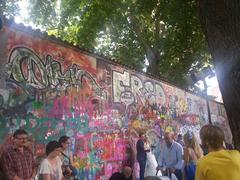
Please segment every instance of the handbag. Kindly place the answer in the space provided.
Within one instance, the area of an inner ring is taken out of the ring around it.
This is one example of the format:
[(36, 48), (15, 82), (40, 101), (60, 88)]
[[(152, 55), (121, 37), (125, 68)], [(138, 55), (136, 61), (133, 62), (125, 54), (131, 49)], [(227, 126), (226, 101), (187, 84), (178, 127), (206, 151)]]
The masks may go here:
[[(77, 180), (78, 173), (77, 169), (72, 165), (70, 159), (65, 153), (61, 152), (61, 153), (64, 157), (68, 159), (69, 164), (67, 165), (63, 165), (63, 167), (65, 170), (64, 172), (63, 170), (63, 175), (64, 177), (68, 177), (73, 176), (75, 180), (76, 178)], [(72, 171), (71, 172), (70, 174), (69, 171), (66, 169), (68, 168)]]
[(171, 173), (171, 180), (178, 180), (178, 179), (174, 173)]

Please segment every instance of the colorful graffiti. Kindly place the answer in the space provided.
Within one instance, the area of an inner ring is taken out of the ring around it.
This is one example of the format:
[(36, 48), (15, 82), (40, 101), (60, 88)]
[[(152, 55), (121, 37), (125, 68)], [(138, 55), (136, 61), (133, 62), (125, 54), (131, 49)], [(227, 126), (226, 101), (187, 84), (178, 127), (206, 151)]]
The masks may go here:
[[(48, 39), (37, 37), (29, 32), (10, 27), (4, 27), (0, 32), (0, 38), (4, 40), (0, 48), (1, 55), (0, 67), (1, 73), (0, 96), (0, 144), (4, 142), (14, 130), (21, 127), (26, 129), (36, 141), (35, 154), (41, 154), (44, 150), (44, 144), (65, 134), (72, 138), (72, 147), (75, 157), (75, 165), (79, 170), (81, 179), (108, 179), (113, 172), (119, 170), (128, 157), (127, 148), (130, 143), (135, 154), (134, 146), (139, 132), (146, 132), (154, 145), (165, 131), (173, 131), (177, 133), (184, 133), (190, 129), (197, 133), (201, 126), (208, 123), (207, 116), (206, 101), (202, 98), (166, 83), (112, 63), (109, 61), (96, 58), (95, 55), (88, 55), (73, 47), (66, 46)], [(222, 124), (227, 122), (226, 114), (224, 109), (215, 109), (221, 105), (211, 101), (212, 119)]]
[(211, 113), (211, 117), (212, 123), (219, 126), (224, 130), (225, 136), (225, 141), (228, 143), (232, 144), (232, 136), (230, 128), (227, 119), (226, 121), (227, 117), (226, 112), (224, 107), (223, 104), (210, 101), (209, 106), (210, 104)]

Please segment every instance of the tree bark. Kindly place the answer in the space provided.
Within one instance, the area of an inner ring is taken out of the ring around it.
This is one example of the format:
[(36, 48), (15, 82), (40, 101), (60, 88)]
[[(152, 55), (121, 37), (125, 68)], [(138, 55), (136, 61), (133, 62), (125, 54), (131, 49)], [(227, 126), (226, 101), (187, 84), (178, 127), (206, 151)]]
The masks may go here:
[(229, 123), (230, 127), (233, 137), (233, 141), (236, 149), (240, 150), (240, 0), (199, 0), (199, 16), (202, 27), (208, 43), (210, 52), (213, 58), (219, 84), (220, 89), (222, 94), (224, 104), (228, 118)]
[(135, 19), (134, 15), (129, 15), (130, 22), (129, 24), (132, 28), (132, 30), (136, 35), (137, 38), (140, 43), (144, 48), (146, 53), (146, 57), (149, 63), (149, 65), (147, 69), (147, 72), (151, 74), (158, 75), (159, 75), (159, 68), (158, 66), (160, 58), (159, 59), (159, 54), (158, 50), (151, 46), (147, 39), (145, 39), (144, 35), (139, 25), (140, 24), (136, 18)]

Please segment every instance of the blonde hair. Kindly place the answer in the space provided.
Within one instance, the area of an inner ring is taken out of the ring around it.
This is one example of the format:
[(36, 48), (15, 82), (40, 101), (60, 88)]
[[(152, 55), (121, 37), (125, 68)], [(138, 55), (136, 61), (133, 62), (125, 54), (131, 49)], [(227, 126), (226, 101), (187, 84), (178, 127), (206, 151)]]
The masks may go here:
[(188, 131), (183, 137), (186, 148), (192, 148), (195, 153), (198, 159), (199, 158), (203, 155), (203, 154), (202, 150), (198, 142), (196, 137), (193, 132), (189, 131)]

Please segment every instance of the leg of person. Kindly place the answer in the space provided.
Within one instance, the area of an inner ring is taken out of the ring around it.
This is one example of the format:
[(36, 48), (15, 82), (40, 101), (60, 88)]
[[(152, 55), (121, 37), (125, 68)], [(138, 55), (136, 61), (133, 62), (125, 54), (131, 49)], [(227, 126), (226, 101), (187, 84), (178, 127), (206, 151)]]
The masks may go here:
[(146, 160), (138, 160), (140, 168), (140, 180), (144, 180), (144, 174), (145, 170)]
[(178, 169), (177, 170), (176, 169), (174, 173), (175, 175), (178, 179), (178, 180), (182, 180), (182, 171)]
[(143, 163), (144, 167), (143, 172), (143, 177), (144, 177), (146, 166), (146, 158)]

